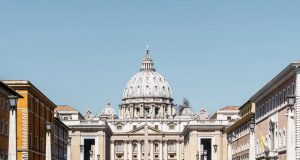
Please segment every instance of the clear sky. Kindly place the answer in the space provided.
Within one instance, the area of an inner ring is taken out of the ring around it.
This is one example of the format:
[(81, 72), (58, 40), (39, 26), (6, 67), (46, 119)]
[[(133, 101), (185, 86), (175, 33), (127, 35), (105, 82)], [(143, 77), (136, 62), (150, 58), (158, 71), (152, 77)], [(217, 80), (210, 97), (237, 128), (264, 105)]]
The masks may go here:
[(126, 83), (132, 75), (138, 71), (142, 60), (145, 54), (146, 45), (150, 45), (151, 53), (157, 71), (163, 75), (170, 83), (176, 103), (181, 103), (183, 97), (187, 97), (190, 101), (194, 111), (199, 111), (203, 106), (211, 113), (222, 107), (230, 105), (241, 105), (289, 63), (300, 59), (300, 1), (263, 1), (259, 0), (247, 1), (233, 1), (145, 0), (116, 0), (103, 1), (99, 0), (79, 1), (75, 0), (65, 1), (58, 0), (44, 1), (0, 1), (0, 59), (1, 63), (0, 79), (29, 80), (55, 103), (70, 105), (84, 112), (89, 108), (95, 112), (100, 112), (108, 98), (116, 109), (121, 102), (122, 93)]

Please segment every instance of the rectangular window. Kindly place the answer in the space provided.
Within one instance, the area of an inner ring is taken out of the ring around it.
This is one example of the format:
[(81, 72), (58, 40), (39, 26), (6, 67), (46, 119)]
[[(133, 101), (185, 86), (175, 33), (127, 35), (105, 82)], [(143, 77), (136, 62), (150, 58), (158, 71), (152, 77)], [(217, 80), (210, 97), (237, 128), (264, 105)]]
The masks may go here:
[(292, 84), (292, 95), (295, 95), (295, 84)]
[(171, 152), (175, 152), (175, 143), (174, 142), (170, 142), (168, 145), (168, 151)]
[(286, 91), (284, 89), (283, 94), (283, 100), (285, 104), (286, 98)]
[(136, 125), (133, 125), (133, 130), (134, 130), (138, 127)]
[(30, 133), (29, 138), (29, 149), (32, 149), (32, 133)]
[(282, 103), (282, 100), (281, 91), (279, 94), (279, 105), (283, 104)]
[(174, 125), (170, 125), (169, 128), (170, 130), (174, 130)]
[(3, 124), (5, 123), (1, 122), (0, 123), (0, 133), (3, 133)]
[(4, 124), (4, 134), (8, 134), (8, 124), (6, 124), (8, 123)]
[(120, 124), (118, 127), (117, 125), (117, 130), (122, 130), (122, 126)]
[(37, 152), (38, 150), (38, 137), (36, 135), (35, 140), (35, 148)]
[(158, 129), (158, 125), (155, 125), (155, 129), (159, 130)]
[(123, 152), (124, 151), (123, 147), (123, 143), (116, 143), (115, 147), (117, 148), (115, 148), (116, 152)]

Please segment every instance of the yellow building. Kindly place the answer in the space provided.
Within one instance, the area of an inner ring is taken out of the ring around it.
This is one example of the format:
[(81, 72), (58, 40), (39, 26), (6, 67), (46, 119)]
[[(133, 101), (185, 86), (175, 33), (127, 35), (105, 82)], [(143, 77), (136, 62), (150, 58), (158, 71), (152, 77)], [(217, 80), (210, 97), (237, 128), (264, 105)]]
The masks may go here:
[(250, 125), (251, 121), (254, 128), (255, 108), (255, 104), (253, 103), (249, 100), (243, 105), (239, 108), (239, 111), (240, 119), (238, 120), (227, 129), (226, 132), (228, 136), (228, 159), (237, 160), (244, 159), (242, 160), (253, 159), (255, 158), (254, 141), (254, 132), (250, 130)]
[[(46, 129), (45, 125), (46, 121), (50, 122), (54, 126), (54, 108), (57, 106), (50, 100), (30, 82), (25, 80), (16, 81), (12, 80), (7, 81), (2, 81), (10, 87), (14, 89), (21, 95), (25, 98), (18, 98), (17, 111), (17, 159), (20, 160), (26, 159), (31, 160), (41, 160), (45, 159), (46, 143)], [(51, 127), (51, 140), (53, 145), (54, 135), (54, 128), (55, 127)]]

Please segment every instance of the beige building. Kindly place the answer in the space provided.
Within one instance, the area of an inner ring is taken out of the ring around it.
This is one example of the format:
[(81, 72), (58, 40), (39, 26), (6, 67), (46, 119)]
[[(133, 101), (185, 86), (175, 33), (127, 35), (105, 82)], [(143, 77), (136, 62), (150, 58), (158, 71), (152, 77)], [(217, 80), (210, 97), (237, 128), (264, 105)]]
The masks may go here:
[[(276, 159), (285, 160), (300, 159), (300, 96), (300, 62), (296, 62), (290, 64), (257, 92), (251, 97), (251, 101), (256, 104), (255, 120), (256, 124), (255, 131), (255, 153), (256, 159)], [(289, 95), (295, 96), (296, 104), (289, 106), (286, 97)]]
[(167, 80), (155, 70), (154, 65), (148, 50), (139, 71), (127, 82), (124, 90), (121, 105), (119, 105), (119, 116), (117, 116), (110, 102), (107, 102), (102, 112), (98, 114), (94, 114), (89, 110), (82, 116), (78, 111), (68, 106), (57, 108), (56, 114), (71, 130), (69, 134), (71, 138), (71, 150), (70, 154), (72, 160), (171, 160), (194, 160), (198, 159), (215, 160), (222, 160), (227, 158), (226, 149), (227, 151), (226, 134), (224, 131), (229, 127), (229, 120), (237, 118), (238, 109), (230, 107), (226, 107), (217, 112), (212, 116), (207, 113), (205, 109), (201, 109), (199, 113), (193, 113), (188, 101), (184, 100), (183, 105), (178, 106), (173, 103), (173, 97), (171, 88)]

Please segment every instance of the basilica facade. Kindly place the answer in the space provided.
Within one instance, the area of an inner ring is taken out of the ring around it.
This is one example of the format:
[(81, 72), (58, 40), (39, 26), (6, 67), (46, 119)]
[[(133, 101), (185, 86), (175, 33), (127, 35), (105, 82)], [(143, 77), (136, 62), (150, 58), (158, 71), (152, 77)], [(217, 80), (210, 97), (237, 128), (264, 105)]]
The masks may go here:
[(101, 113), (95, 114), (89, 110), (84, 114), (70, 106), (58, 106), (55, 111), (55, 115), (63, 121), (70, 129), (69, 135), (71, 139), (70, 144), (70, 149), (67, 156), (73, 160), (197, 160), (201, 159), (212, 160), (218, 160), (227, 159), (227, 137), (225, 131), (230, 125), (231, 121), (238, 118), (238, 107), (231, 106), (223, 108), (211, 115), (202, 109), (196, 113), (192, 111), (188, 100), (185, 99), (181, 105), (174, 104), (171, 86), (165, 78), (155, 70), (154, 64), (150, 56), (148, 49), (139, 70), (126, 84), (119, 109), (119, 115), (117, 115), (110, 102), (106, 103)]

